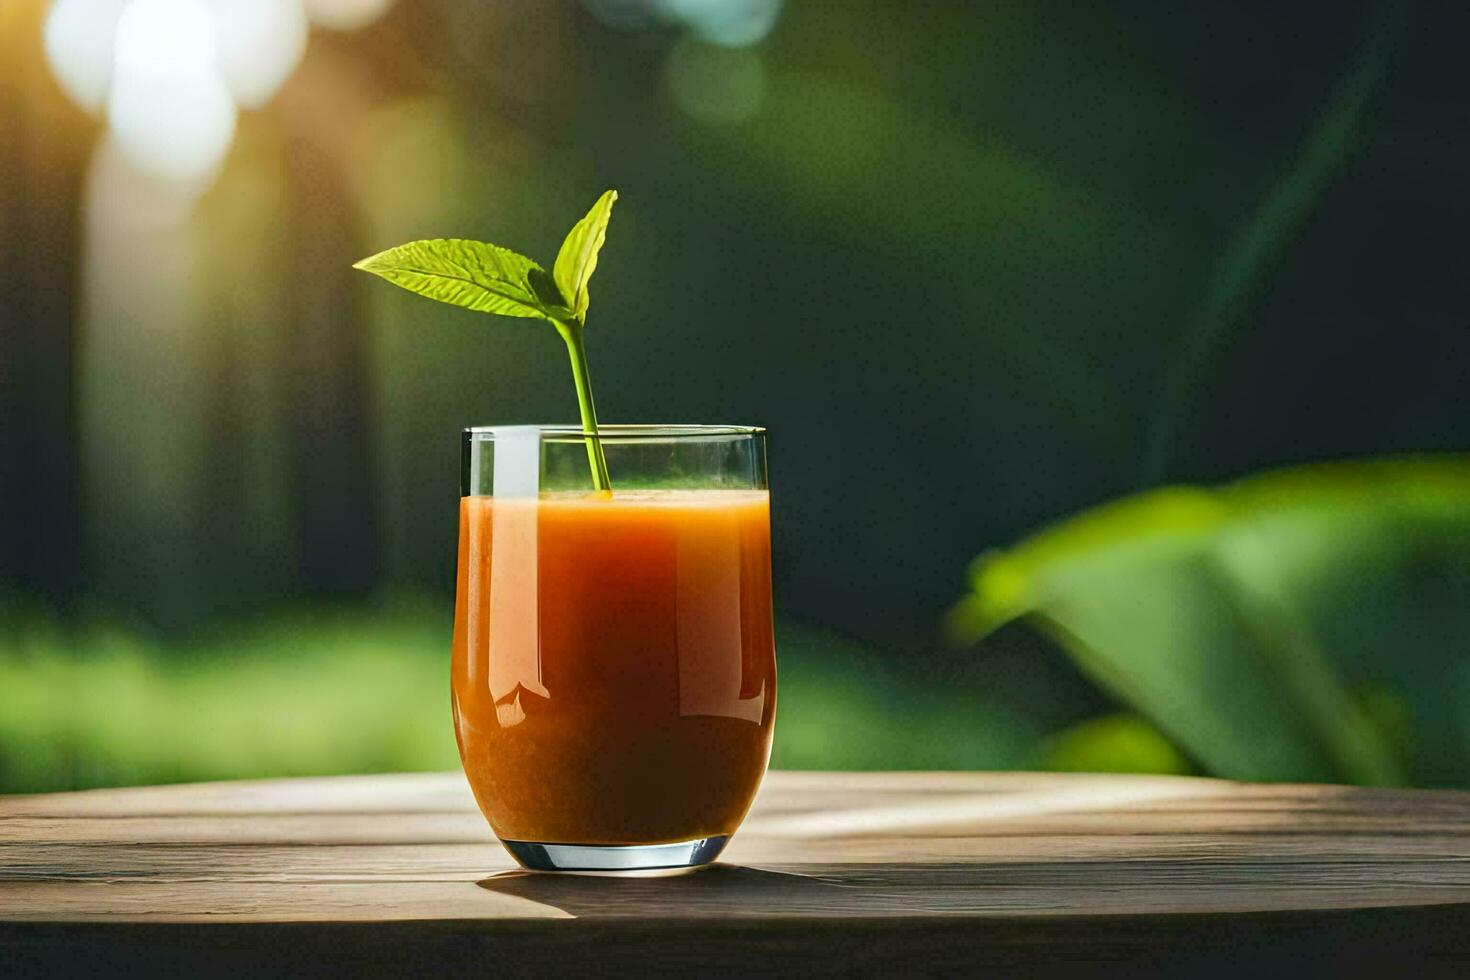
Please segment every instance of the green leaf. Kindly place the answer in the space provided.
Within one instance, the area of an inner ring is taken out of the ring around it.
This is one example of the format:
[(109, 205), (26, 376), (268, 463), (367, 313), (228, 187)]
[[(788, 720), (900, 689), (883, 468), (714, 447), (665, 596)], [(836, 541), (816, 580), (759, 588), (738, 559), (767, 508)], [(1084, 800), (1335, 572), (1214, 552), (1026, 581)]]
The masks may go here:
[(1118, 713), (1082, 721), (1047, 738), (1040, 747), (1037, 762), (1039, 768), (1051, 771), (1076, 772), (1121, 772), (1183, 775), (1193, 773), (1190, 763), (1159, 730), (1137, 715)]
[(555, 318), (566, 315), (544, 269), (523, 255), (488, 243), (459, 239), (435, 239), (410, 242), (359, 261), (354, 267), (372, 273), (406, 289), (432, 299), (471, 310), (514, 317)]
[(397, 285), (432, 299), (472, 310), (509, 316), (544, 319), (554, 326), (568, 348), (594, 489), (610, 492), (611, 482), (598, 429), (582, 332), (588, 301), (587, 284), (596, 266), (616, 192), (609, 189), (569, 234), (556, 261), (554, 276), (529, 258), (492, 244), (459, 239), (417, 240), (359, 261), (354, 267), (373, 273)]
[(1470, 784), (1470, 730), (1463, 723), (1469, 667), (1460, 667), (1470, 638), (1470, 457), (1450, 456), (1324, 464), (1265, 474), (1218, 488), (1178, 487), (1142, 494), (1075, 516), (976, 563), (971, 594), (956, 607), (949, 624), (957, 639), (967, 642), (1022, 616), (1055, 640), (1084, 673), (1153, 723), (1165, 736), (1211, 773), (1249, 779), (1399, 783), (1408, 780), (1401, 738), (1393, 738), (1352, 691), (1367, 684), (1407, 700), (1414, 720), (1412, 775), (1428, 783)]
[(577, 321), (584, 322), (589, 303), (588, 284), (597, 264), (598, 254), (605, 241), (607, 228), (613, 204), (618, 198), (617, 192), (610, 189), (601, 196), (585, 217), (573, 227), (562, 244), (554, 265), (554, 277), (566, 304)]

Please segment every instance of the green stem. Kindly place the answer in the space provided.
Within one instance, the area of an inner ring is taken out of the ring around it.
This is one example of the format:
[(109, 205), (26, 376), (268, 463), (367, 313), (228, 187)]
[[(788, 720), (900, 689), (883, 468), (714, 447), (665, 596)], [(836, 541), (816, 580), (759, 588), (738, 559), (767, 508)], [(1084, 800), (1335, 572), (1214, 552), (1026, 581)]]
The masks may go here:
[(602, 444), (599, 437), (594, 403), (591, 388), (583, 338), (583, 325), (574, 320), (554, 321), (554, 325), (565, 342), (569, 353), (594, 488), (598, 491), (611, 491), (611, 484)]

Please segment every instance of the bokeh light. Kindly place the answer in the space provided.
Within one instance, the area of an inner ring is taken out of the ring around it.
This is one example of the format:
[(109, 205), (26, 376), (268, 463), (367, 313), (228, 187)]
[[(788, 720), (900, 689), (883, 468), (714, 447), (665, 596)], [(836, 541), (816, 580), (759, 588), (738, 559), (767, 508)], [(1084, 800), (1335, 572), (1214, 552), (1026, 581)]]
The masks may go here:
[(49, 10), (44, 27), (45, 53), (58, 83), (76, 104), (92, 113), (99, 113), (106, 103), (108, 86), (112, 75), (114, 43), (117, 22), (129, 0), (57, 0)]
[(601, 22), (612, 28), (629, 31), (645, 29), (662, 24), (682, 28), (698, 40), (724, 47), (747, 47), (758, 43), (768, 36), (779, 19), (783, 0), (584, 0), (584, 6)]
[(392, 6), (392, 0), (303, 0), (302, 4), (307, 15), (313, 24), (333, 30), (348, 31), (364, 27), (380, 18)]
[(222, 164), (233, 140), (237, 107), (259, 109), (269, 102), (301, 62), (306, 50), (310, 22), (334, 30), (352, 30), (379, 19), (393, 0), (56, 0), (47, 13), (43, 48), (58, 84), (77, 105), (94, 114), (104, 111), (116, 146), (139, 170), (158, 178), (177, 182), (194, 194), (203, 189)]
[(781, 10), (782, 0), (654, 0), (667, 19), (684, 24), (700, 40), (725, 47), (747, 47), (762, 41), (775, 26)]
[(263, 106), (276, 92), (295, 68), (305, 52), (308, 27), (306, 17), (298, 0), (208, 0), (215, 24), (220, 69), (236, 101), (241, 107), (253, 109)]
[(197, 0), (134, 0), (124, 11), (117, 24), (113, 79), (108, 104), (108, 122), (120, 148), (136, 166), (151, 174), (185, 182), (198, 180), (216, 171), (229, 147), (235, 128), (235, 105), (218, 66), (214, 24), (207, 9)]

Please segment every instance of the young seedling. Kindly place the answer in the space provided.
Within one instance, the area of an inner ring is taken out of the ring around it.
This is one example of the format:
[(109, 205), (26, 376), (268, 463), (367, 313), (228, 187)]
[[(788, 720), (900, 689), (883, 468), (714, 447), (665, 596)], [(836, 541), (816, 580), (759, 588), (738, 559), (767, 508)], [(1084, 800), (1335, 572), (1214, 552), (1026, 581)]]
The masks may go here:
[(435, 239), (414, 241), (365, 258), (353, 265), (422, 296), (471, 310), (507, 316), (543, 319), (555, 328), (569, 352), (594, 488), (609, 492), (611, 485), (598, 429), (585, 352), (584, 332), (589, 300), (588, 283), (596, 267), (617, 192), (608, 189), (566, 236), (550, 273), (526, 256), (493, 244), (463, 239)]

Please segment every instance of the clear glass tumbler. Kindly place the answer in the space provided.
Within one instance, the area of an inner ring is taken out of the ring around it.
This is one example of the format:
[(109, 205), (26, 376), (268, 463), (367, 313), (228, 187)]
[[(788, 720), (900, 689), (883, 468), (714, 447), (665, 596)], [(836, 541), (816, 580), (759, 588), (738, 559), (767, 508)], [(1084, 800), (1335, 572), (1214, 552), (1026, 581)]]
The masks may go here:
[(774, 716), (776, 679), (772, 613), (769, 504), (764, 430), (748, 426), (600, 426), (612, 491), (594, 492), (586, 440), (577, 426), (474, 427), (463, 432), (458, 578), (452, 665), (452, 698), (455, 729), (465, 774), (493, 831), (522, 865), (537, 870), (626, 871), (692, 867), (713, 861), (744, 818), (768, 764)]

